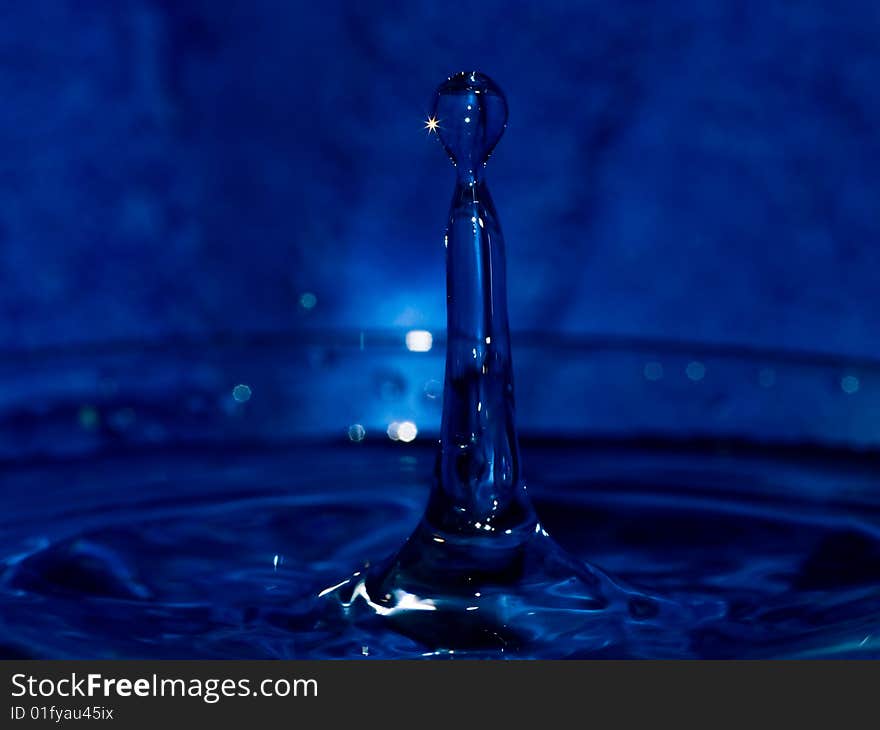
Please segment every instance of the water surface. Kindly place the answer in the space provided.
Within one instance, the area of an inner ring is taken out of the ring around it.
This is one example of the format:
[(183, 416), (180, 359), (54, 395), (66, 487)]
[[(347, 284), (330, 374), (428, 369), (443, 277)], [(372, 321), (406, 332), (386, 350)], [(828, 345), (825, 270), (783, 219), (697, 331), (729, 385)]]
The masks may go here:
[(545, 528), (571, 553), (629, 585), (683, 606), (701, 606), (693, 621), (664, 627), (653, 624), (602, 645), (573, 636), (539, 649), (441, 651), (400, 635), (381, 623), (353, 626), (317, 615), (313, 598), (320, 589), (367, 562), (382, 559), (399, 547), (423, 513), (434, 455), (433, 442), (340, 444), (266, 448), (243, 446), (136, 449), (125, 455), (7, 465), (4, 475), (6, 509), (0, 519), (0, 652), (6, 657), (61, 658), (396, 658), (429, 656), (552, 657), (879, 657), (880, 653), (880, 521), (876, 457), (834, 451), (755, 448), (705, 443), (561, 442), (545, 441), (525, 443), (530, 490)]

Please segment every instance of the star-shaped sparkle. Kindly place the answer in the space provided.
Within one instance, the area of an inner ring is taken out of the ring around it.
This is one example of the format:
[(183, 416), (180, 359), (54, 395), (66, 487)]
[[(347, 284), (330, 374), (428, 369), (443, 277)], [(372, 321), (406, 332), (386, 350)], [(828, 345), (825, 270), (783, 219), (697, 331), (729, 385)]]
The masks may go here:
[(435, 117), (429, 117), (425, 122), (425, 129), (430, 133), (436, 133), (439, 126), (439, 120)]

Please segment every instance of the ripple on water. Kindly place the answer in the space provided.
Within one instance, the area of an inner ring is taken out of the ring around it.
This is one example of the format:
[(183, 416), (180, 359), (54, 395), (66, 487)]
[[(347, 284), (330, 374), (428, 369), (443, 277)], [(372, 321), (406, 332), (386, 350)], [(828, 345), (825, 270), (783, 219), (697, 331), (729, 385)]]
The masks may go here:
[[(94, 501), (55, 523), (49, 539), (34, 537), (41, 526), (6, 518), (0, 597), (0, 655), (5, 657), (362, 658), (481, 656), (647, 656), (696, 657), (878, 656), (880, 552), (875, 506), (869, 502), (851, 505), (768, 496), (768, 487), (732, 491), (703, 485), (696, 477), (713, 482), (691, 459), (690, 474), (678, 473), (678, 486), (647, 461), (638, 481), (631, 477), (638, 453), (626, 459), (627, 476), (595, 473), (596, 460), (578, 470), (560, 463), (558, 454), (546, 454), (565, 478), (534, 489), (542, 519), (559, 543), (632, 589), (622, 607), (627, 620), (617, 624), (573, 622), (566, 612), (530, 623), (528, 602), (509, 608), (521, 614), (519, 624), (542, 641), (472, 642), (464, 648), (440, 645), (412, 627), (420, 617), (403, 611), (410, 628), (379, 615), (353, 615), (314, 597), (334, 578), (393, 552), (421, 516), (425, 486), (398, 479), (386, 467), (382, 492), (342, 488), (334, 475), (289, 490), (295, 497), (225, 490), (195, 499), (185, 483), (172, 501), (114, 510)], [(570, 587), (551, 582), (533, 587), (544, 602)], [(753, 485), (762, 472), (753, 463), (748, 478)], [(490, 586), (471, 606), (492, 599)], [(779, 476), (778, 462), (763, 471)], [(279, 481), (287, 472), (262, 475)], [(658, 477), (646, 484), (645, 473)]]

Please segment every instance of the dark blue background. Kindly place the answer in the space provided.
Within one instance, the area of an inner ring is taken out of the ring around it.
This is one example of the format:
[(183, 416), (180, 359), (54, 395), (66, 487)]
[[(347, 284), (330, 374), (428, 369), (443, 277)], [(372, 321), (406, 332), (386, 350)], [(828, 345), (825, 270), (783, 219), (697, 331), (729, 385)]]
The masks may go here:
[[(45, 1), (7, 4), (0, 30), (0, 167), (0, 344), (6, 350), (53, 343), (149, 338), (209, 331), (275, 331), (301, 327), (443, 327), (442, 236), (453, 175), (438, 146), (421, 129), (433, 88), (450, 72), (474, 66), (494, 76), (510, 97), (510, 125), (488, 171), (509, 247), (513, 328), (637, 334), (875, 354), (880, 319), (877, 190), (880, 179), (879, 11), (876, 2), (824, 3), (391, 2), (365, 3)], [(310, 313), (298, 304), (304, 291), (318, 296)]]
[[(14, 434), (44, 418), (43, 398), (60, 399), (63, 422), (94, 427), (90, 409), (107, 401), (128, 425), (160, 397), (137, 388), (177, 388), (185, 399), (222, 397), (221, 414), (238, 382), (265, 396), (254, 361), (271, 370), (274, 355), (254, 352), (248, 365), (205, 374), (204, 363), (165, 363), (165, 371), (116, 363), (118, 372), (140, 374), (120, 397), (120, 374), (101, 365), (62, 370), (53, 352), (90, 360), (95, 343), (136, 351), (162, 343), (277, 333), (302, 343), (306, 335), (390, 331), (393, 342), (411, 327), (442, 333), (444, 322), (443, 232), (454, 172), (423, 124), (434, 87), (450, 72), (477, 67), (494, 77), (508, 94), (511, 122), (487, 172), (508, 242), (511, 321), (518, 354), (526, 331), (569, 337), (626, 337), (826, 353), (863, 363), (878, 355), (880, 124), (880, 7), (874, 2), (825, 3), (439, 2), (316, 3), (44, 0), (6, 5), (0, 32), (0, 350), (17, 377), (30, 368), (13, 359), (13, 353), (47, 353), (41, 368), (0, 396)], [(276, 394), (259, 419), (285, 417), (295, 432), (320, 424), (339, 434), (355, 421), (382, 426), (404, 416), (433, 425), (440, 412), (424, 409), (423, 382), (442, 378), (442, 360), (414, 373), (377, 357), (364, 381), (341, 394), (338, 380), (320, 381), (329, 366), (351, 362), (309, 349), (294, 406)], [(682, 416), (686, 364), (700, 354), (681, 353), (681, 362), (667, 363), (665, 404), (694, 428), (721, 414), (747, 431), (771, 413), (776, 431), (796, 439), (802, 427), (848, 437), (880, 437), (871, 410), (797, 413), (792, 406), (819, 396), (841, 399), (845, 366), (767, 403), (758, 387), (760, 360), (747, 372), (724, 375), (711, 365), (698, 409)], [(547, 345), (517, 359), (520, 399), (532, 424), (540, 418), (564, 430), (585, 420), (636, 429), (653, 407), (634, 386), (658, 348), (638, 356), (615, 392), (632, 398), (629, 405), (564, 392), (592, 376), (575, 361), (560, 372), (541, 372), (555, 351)], [(578, 412), (552, 412), (538, 383), (557, 382), (561, 404), (577, 401)], [(352, 405), (370, 387), (380, 404)], [(181, 422), (178, 411), (167, 411), (163, 423)], [(863, 367), (860, 397), (871, 393)], [(733, 392), (740, 375), (752, 389)]]

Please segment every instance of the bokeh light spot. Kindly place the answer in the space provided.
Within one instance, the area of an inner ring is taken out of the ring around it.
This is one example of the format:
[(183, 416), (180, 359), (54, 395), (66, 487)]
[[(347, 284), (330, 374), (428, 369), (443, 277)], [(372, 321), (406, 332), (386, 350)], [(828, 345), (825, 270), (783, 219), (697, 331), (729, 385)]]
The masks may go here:
[(693, 381), (700, 381), (705, 377), (706, 371), (704, 364), (698, 361), (691, 361), (686, 367), (686, 374), (689, 379)]
[(407, 443), (412, 441), (417, 437), (418, 430), (415, 424), (410, 421), (404, 421), (399, 424), (398, 431), (398, 439)]
[(233, 388), (232, 395), (233, 398), (236, 402), (241, 403), (249, 401), (251, 397), (252, 393), (250, 386), (243, 384), (238, 384)]
[(776, 372), (771, 368), (764, 368), (759, 371), (758, 377), (759, 385), (764, 388), (770, 388), (774, 386), (776, 381)]
[(394, 421), (389, 424), (387, 430), (387, 434), (390, 439), (394, 441), (401, 441), (407, 443), (412, 441), (417, 437), (418, 430), (415, 424), (411, 421), (404, 421), (400, 422)]
[(424, 392), (426, 397), (433, 400), (437, 399), (442, 395), (443, 385), (438, 379), (429, 379), (424, 386)]
[(646, 380), (654, 382), (662, 379), (664, 373), (662, 364), (659, 362), (653, 361), (645, 364), (643, 371), (643, 374)]
[(93, 430), (98, 426), (100, 419), (98, 412), (93, 406), (83, 406), (79, 411), (78, 417), (81, 427), (87, 430)]
[(414, 352), (427, 352), (431, 350), (433, 343), (433, 338), (431, 332), (426, 330), (411, 330), (406, 333), (405, 340), (407, 349)]

